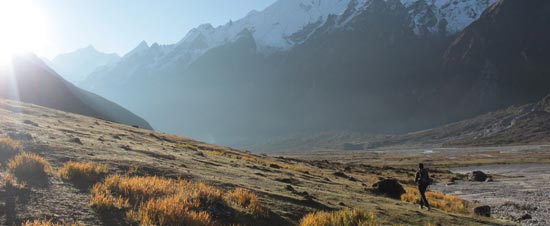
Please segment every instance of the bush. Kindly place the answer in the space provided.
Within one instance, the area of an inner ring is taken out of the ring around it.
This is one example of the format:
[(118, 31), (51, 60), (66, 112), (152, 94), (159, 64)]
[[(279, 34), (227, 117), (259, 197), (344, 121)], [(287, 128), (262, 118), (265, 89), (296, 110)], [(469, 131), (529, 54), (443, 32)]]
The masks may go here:
[[(439, 192), (434, 192), (428, 191), (430, 192), (426, 192), (426, 197), (431, 207), (439, 208), (440, 209), (449, 212), (465, 213), (467, 210), (466, 205), (467, 205), (466, 201), (457, 196), (449, 195), (444, 194)], [(401, 200), (404, 201), (419, 204), (420, 202), (418, 189), (411, 187), (406, 187), (405, 189), (406, 193), (401, 196)]]
[(93, 163), (82, 163), (70, 161), (64, 164), (63, 167), (58, 170), (58, 174), (62, 179), (67, 181), (71, 181), (76, 184), (84, 186), (88, 186), (92, 184), (101, 180), (108, 172), (107, 166), (101, 164)]
[(257, 195), (253, 193), (248, 190), (241, 188), (237, 188), (224, 195), (226, 201), (233, 204), (245, 209), (251, 214), (255, 216), (267, 216), (269, 211), (258, 203)]
[(340, 211), (328, 212), (320, 212), (312, 213), (308, 214), (301, 219), (299, 226), (375, 226), (379, 225), (376, 220), (373, 214), (357, 209), (345, 209)]
[(37, 220), (33, 221), (27, 221), (21, 225), (24, 226), (80, 226), (82, 225), (77, 223), (65, 224), (53, 223), (50, 221), (40, 221)]
[(205, 211), (195, 211), (192, 209), (198, 209), (201, 204), (195, 200), (190, 200), (187, 194), (182, 193), (178, 193), (164, 198), (150, 200), (144, 203), (141, 203), (137, 211), (132, 211), (128, 212), (128, 218), (138, 221), (143, 225), (157, 225), (161, 226), (168, 225), (208, 226), (215, 225), (210, 215)]
[(21, 144), (17, 141), (7, 138), (0, 138), (0, 163), (5, 164), (10, 159), (21, 153), (22, 148)]
[(223, 195), (222, 191), (201, 182), (193, 182), (186, 180), (169, 179), (153, 176), (143, 177), (137, 176), (133, 177), (127, 176), (113, 175), (106, 178), (103, 183), (96, 184), (91, 189), (92, 197), (90, 202), (93, 208), (101, 212), (126, 211), (127, 218), (142, 225), (181, 225), (202, 226), (217, 225), (211, 213), (231, 213), (233, 210), (225, 199), (230, 200), (253, 211), (265, 210), (258, 204), (256, 195), (244, 190), (240, 190)]
[(17, 155), (14, 159), (10, 160), (7, 166), (9, 171), (15, 176), (18, 180), (23, 181), (29, 184), (42, 184), (47, 182), (47, 178), (51, 171), (51, 167), (48, 161), (36, 154), (24, 153)]

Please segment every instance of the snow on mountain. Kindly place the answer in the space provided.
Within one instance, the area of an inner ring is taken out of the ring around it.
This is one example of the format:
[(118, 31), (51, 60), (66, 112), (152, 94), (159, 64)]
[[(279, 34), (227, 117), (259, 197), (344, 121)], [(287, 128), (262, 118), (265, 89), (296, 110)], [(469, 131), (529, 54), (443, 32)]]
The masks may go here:
[(92, 45), (72, 52), (59, 55), (50, 61), (46, 61), (48, 65), (67, 80), (75, 84), (82, 82), (91, 73), (97, 68), (103, 66), (116, 63), (121, 59), (117, 54), (110, 54), (99, 52)]
[[(497, 1), (498, 0), (400, 0), (409, 11), (409, 15), (411, 16), (411, 26), (417, 34), (436, 33), (443, 32), (447, 34), (453, 34), (462, 31), (463, 29), (474, 21), (477, 20), (484, 10)], [(446, 26), (441, 27), (439, 22), (441, 22)], [(427, 30), (422, 31), (423, 28)], [(446, 29), (443, 31), (440, 29)]]
[(251, 33), (256, 43), (258, 51), (267, 54), (277, 51), (284, 51), (304, 42), (318, 28), (324, 25), (328, 18), (332, 15), (340, 17), (339, 23), (334, 26), (344, 26), (356, 16), (366, 11), (371, 3), (381, 1), (403, 4), (411, 18), (411, 26), (418, 35), (442, 34), (447, 35), (457, 33), (479, 17), (484, 10), (497, 0), (279, 0), (262, 11), (253, 11), (241, 19), (216, 27), (209, 24), (203, 24), (189, 31), (187, 35), (177, 43), (169, 45), (162, 45), (154, 44), (149, 46), (144, 42), (140, 43), (136, 48), (124, 56), (121, 62), (109, 68), (104, 68), (93, 77), (99, 78), (110, 70), (116, 70), (120, 82), (130, 78), (134, 72), (139, 71), (140, 75), (147, 74), (149, 69), (154, 68), (158, 70), (162, 70), (175, 65), (180, 68), (188, 66), (208, 50), (237, 40), (245, 29)]

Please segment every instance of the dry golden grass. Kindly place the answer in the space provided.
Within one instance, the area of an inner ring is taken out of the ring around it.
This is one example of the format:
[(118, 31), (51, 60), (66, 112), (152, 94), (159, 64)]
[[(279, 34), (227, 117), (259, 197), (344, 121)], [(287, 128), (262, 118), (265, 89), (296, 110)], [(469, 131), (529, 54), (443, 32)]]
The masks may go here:
[[(448, 212), (467, 213), (466, 206), (466, 201), (462, 199), (457, 196), (442, 194), (444, 193), (428, 191), (426, 192), (426, 196), (429, 202), (431, 207), (434, 207), (442, 210)], [(417, 188), (409, 187), (405, 187), (406, 193), (401, 196), (402, 201), (410, 202), (418, 204), (420, 203), (419, 198), (419, 193)]]
[(12, 173), (18, 180), (23, 181), (29, 183), (41, 183), (45, 180), (52, 170), (51, 166), (48, 161), (36, 154), (23, 153), (16, 156), (16, 157), (9, 161), (7, 167), (10, 173)]
[(229, 208), (234, 203), (240, 207), (245, 208), (252, 214), (263, 215), (267, 210), (258, 203), (256, 195), (243, 189), (224, 195), (222, 191), (204, 183), (185, 180), (168, 179), (154, 176), (142, 177), (136, 177), (113, 175), (106, 178), (103, 183), (96, 184), (91, 188), (92, 196), (90, 204), (99, 211), (105, 211), (118, 210), (127, 211), (127, 218), (142, 225), (182, 225), (203, 226), (217, 225), (207, 211), (214, 211), (218, 208)]
[(22, 149), (22, 147), (20, 143), (11, 139), (7, 138), (0, 138), (0, 163), (4, 163), (8, 162), (8, 160), (21, 153)]
[(141, 203), (137, 211), (132, 210), (128, 212), (127, 217), (133, 220), (139, 221), (141, 225), (157, 225), (161, 226), (168, 225), (206, 226), (215, 225), (210, 215), (205, 211), (195, 211), (192, 209), (199, 209), (201, 204), (195, 200), (190, 200), (187, 194), (179, 193), (167, 197), (156, 199), (152, 199), (144, 203)]
[(83, 163), (70, 161), (64, 164), (63, 167), (58, 170), (58, 175), (64, 180), (76, 182), (91, 183), (97, 182), (103, 178), (108, 172), (107, 166), (100, 164), (88, 162)]
[(32, 221), (27, 221), (20, 226), (82, 226), (82, 225), (77, 223), (65, 224), (57, 223), (53, 223), (50, 221), (43, 221), (36, 220)]
[(299, 226), (377, 226), (379, 225), (376, 220), (374, 214), (366, 212), (362, 210), (356, 209), (345, 209), (340, 211), (328, 212), (322, 212), (310, 213), (303, 217), (300, 221)]
[(237, 188), (225, 194), (224, 197), (226, 201), (233, 204), (246, 209), (249, 213), (255, 216), (268, 216), (269, 212), (268, 209), (259, 204), (257, 194), (253, 193), (248, 190), (241, 188)]

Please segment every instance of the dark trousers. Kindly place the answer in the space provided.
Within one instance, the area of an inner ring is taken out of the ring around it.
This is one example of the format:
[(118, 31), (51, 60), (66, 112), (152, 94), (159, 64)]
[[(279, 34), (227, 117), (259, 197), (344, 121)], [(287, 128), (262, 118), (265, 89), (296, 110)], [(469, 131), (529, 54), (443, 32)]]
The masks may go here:
[(429, 208), (430, 208), (429, 202), (428, 201), (425, 195), (426, 189), (427, 191), (428, 184), (421, 183), (417, 185), (419, 186), (418, 187), (420, 195), (420, 204), (422, 207), (425, 206)]

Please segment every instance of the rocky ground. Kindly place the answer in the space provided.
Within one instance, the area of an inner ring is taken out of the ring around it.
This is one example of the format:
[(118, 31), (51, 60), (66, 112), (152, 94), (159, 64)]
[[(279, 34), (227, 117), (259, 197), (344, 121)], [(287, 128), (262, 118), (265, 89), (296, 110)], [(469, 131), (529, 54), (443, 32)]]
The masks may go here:
[(478, 182), (458, 181), (454, 184), (440, 183), (432, 186), (431, 189), (459, 195), (465, 199), (483, 203), (491, 206), (493, 214), (502, 218), (519, 222), (522, 225), (550, 225), (550, 183), (550, 164), (502, 164), (498, 165), (471, 166), (451, 169), (453, 172), (464, 173), (480, 170), (491, 175), (499, 175), (503, 178), (496, 179), (492, 182)]

